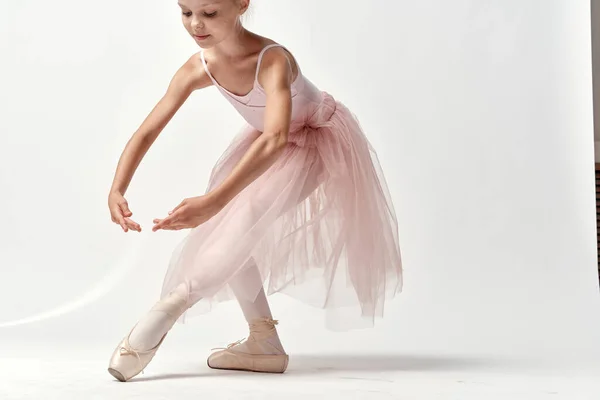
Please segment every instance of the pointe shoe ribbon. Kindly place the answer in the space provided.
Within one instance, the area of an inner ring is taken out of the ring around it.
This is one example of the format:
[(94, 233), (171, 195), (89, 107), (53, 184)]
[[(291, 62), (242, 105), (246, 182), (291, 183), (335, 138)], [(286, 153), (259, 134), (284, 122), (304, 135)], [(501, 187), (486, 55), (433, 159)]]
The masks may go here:
[(224, 348), (225, 347), (212, 348), (211, 351), (220, 350), (228, 350), (242, 343), (246, 338), (244, 338), (232, 343), (231, 343)]
[(125, 347), (125, 342), (119, 349), (119, 354), (122, 356), (132, 355), (136, 357), (138, 361), (139, 366), (139, 370), (140, 368), (142, 374), (144, 374), (144, 367), (140, 357), (139, 353), (130, 347)]
[(207, 362), (209, 367), (215, 369), (238, 370), (258, 372), (277, 373), (283, 373), (287, 368), (289, 357), (287, 354), (265, 354), (264, 346), (274, 348), (268, 341), (269, 337), (277, 334), (275, 328), (279, 321), (268, 318), (261, 318), (250, 322), (250, 335), (245, 343), (246, 348), (243, 350), (239, 350), (234, 347), (243, 344), (244, 339), (242, 339), (230, 344), (225, 348), (211, 349), (214, 350), (220, 350), (213, 353), (208, 357)]
[(256, 330), (259, 327), (266, 325), (271, 327), (272, 328), (280, 323), (278, 322), (280, 321), (274, 319), (265, 317), (266, 318), (260, 318), (255, 320), (250, 323), (250, 328), (251, 332)]
[[(144, 374), (144, 369), (151, 361), (167, 335), (166, 333), (154, 348), (147, 350), (134, 350), (129, 343), (129, 335), (123, 339), (115, 351), (110, 361), (108, 370), (110, 374), (120, 381), (124, 382), (134, 377), (140, 373)], [(132, 362), (129, 356), (135, 357), (135, 362)]]
[[(266, 325), (272, 328), (280, 323), (278, 320), (274, 320), (271, 318), (262, 318), (252, 322), (250, 325), (251, 334), (256, 341), (257, 334), (263, 333), (257, 327)], [(231, 343), (226, 347), (222, 347), (212, 348), (211, 351), (220, 350), (228, 350), (242, 343), (248, 338), (244, 338), (232, 343)], [(267, 332), (270, 334), (271, 329)]]
[[(137, 350), (132, 348), (129, 341), (131, 334), (138, 324), (130, 331), (130, 332), (119, 344), (111, 357), (109, 364), (108, 372), (118, 380), (124, 382), (134, 377), (140, 373), (144, 373), (144, 370), (151, 361), (167, 335), (168, 331), (164, 334), (160, 340), (153, 348), (146, 350)], [(165, 313), (170, 320), (170, 325), (174, 324), (177, 319), (188, 307), (188, 303), (187, 298), (179, 295), (173, 296), (170, 295), (156, 304), (151, 311), (160, 311)]]

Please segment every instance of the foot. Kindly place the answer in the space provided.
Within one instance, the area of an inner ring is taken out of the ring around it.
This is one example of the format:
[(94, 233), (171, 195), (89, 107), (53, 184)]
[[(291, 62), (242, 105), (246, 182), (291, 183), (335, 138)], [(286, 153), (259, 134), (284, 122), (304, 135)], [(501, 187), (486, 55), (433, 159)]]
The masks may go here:
[(208, 366), (214, 369), (237, 370), (272, 373), (283, 373), (287, 368), (289, 357), (285, 352), (281, 345), (275, 326), (279, 322), (270, 318), (262, 318), (251, 321), (250, 326), (250, 334), (246, 341), (241, 340), (231, 344), (226, 348), (215, 352), (210, 355), (207, 361)]
[[(146, 317), (136, 324), (130, 333), (121, 342), (114, 351), (109, 362), (108, 372), (121, 382), (125, 382), (141, 373), (151, 361), (164, 340), (168, 332), (177, 320), (187, 308), (187, 298), (182, 296), (177, 293), (171, 293), (170, 295), (157, 303), (150, 311)], [(158, 343), (147, 338), (155, 337), (157, 334), (161, 335)], [(156, 314), (160, 315), (160, 325), (156, 324), (157, 319)], [(135, 335), (136, 341), (132, 339)], [(151, 343), (149, 346), (145, 343)]]
[(145, 369), (152, 359), (166, 336), (165, 334), (159, 343), (154, 348), (147, 350), (134, 350), (129, 343), (129, 335), (122, 340), (113, 353), (109, 365), (108, 372), (119, 381), (124, 382), (136, 376)]

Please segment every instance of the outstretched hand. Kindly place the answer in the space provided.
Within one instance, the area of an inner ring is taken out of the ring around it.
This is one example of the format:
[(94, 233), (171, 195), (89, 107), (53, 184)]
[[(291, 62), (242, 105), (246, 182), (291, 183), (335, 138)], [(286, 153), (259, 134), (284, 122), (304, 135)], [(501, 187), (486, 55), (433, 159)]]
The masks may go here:
[(127, 201), (122, 194), (116, 191), (111, 191), (108, 198), (108, 205), (112, 221), (117, 224), (120, 225), (124, 232), (128, 232), (130, 230), (141, 232), (141, 226), (130, 218), (133, 214), (130, 210)]
[(162, 219), (153, 219), (155, 226), (151, 229), (155, 232), (161, 229), (166, 230), (179, 230), (183, 229), (194, 228), (207, 221), (219, 212), (224, 207), (212, 197), (204, 195), (183, 200), (179, 205), (172, 210), (166, 218)]

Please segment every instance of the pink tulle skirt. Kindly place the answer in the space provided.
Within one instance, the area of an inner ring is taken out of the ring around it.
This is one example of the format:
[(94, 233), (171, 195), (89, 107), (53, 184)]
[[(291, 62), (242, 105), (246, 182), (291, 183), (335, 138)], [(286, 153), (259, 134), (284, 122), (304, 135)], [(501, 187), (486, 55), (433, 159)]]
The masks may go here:
[[(326, 327), (336, 330), (373, 326), (375, 317), (383, 316), (384, 302), (402, 290), (402, 268), (395, 211), (376, 155), (352, 113), (326, 93), (322, 100), (308, 120), (292, 124), (289, 135), (289, 144), (275, 164), (246, 188), (209, 221), (191, 230), (174, 252), (163, 284), (162, 297), (182, 284), (187, 285), (190, 301), (194, 304), (181, 319), (209, 311), (216, 303), (239, 297), (252, 302), (263, 288), (267, 294), (284, 293), (306, 303), (326, 310)], [(208, 191), (223, 181), (261, 132), (247, 126), (231, 143), (212, 171)], [(252, 279), (247, 278), (249, 269), (254, 270)]]

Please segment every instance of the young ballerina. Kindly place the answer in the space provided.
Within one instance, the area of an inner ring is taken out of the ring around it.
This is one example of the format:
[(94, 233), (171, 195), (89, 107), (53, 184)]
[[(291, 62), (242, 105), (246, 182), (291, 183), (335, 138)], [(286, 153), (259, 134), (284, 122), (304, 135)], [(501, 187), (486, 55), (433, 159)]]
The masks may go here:
[(353, 305), (357, 306), (355, 316), (370, 322), (382, 315), (384, 301), (401, 291), (402, 271), (395, 213), (376, 155), (351, 112), (330, 95), (316, 88), (302, 73), (297, 61), (285, 47), (243, 28), (240, 19), (249, 6), (249, 0), (179, 0), (184, 25), (201, 49), (176, 72), (165, 94), (127, 144), (119, 161), (109, 198), (112, 220), (125, 230), (141, 231), (140, 225), (133, 220), (124, 194), (139, 163), (164, 127), (193, 91), (214, 85), (248, 123), (247, 127), (235, 138), (213, 169), (205, 195), (185, 199), (164, 218), (154, 220), (153, 231), (190, 229), (189, 233), (173, 254), (164, 282), (160, 299), (123, 339), (111, 357), (108, 370), (118, 380), (127, 381), (144, 370), (176, 321), (201, 306), (236, 298), (249, 325), (249, 337), (210, 355), (207, 361), (210, 368), (282, 373), (287, 369), (288, 357), (280, 341), (266, 296), (280, 291), (327, 310), (344, 310)]

